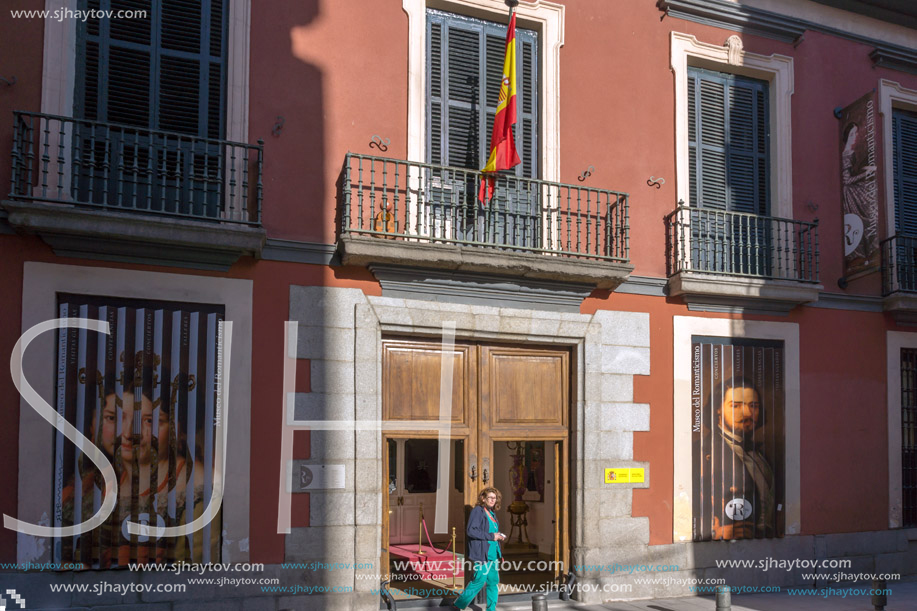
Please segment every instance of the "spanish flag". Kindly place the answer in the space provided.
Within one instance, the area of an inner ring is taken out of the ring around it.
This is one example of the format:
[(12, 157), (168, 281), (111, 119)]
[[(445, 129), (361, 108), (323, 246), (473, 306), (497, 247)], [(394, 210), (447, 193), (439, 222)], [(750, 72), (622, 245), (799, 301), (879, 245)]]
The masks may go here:
[(505, 57), (501, 84), (491, 140), (491, 148), (488, 162), (482, 170), (483, 175), (479, 192), (479, 200), (484, 204), (491, 199), (494, 189), (494, 173), (513, 167), (521, 162), (514, 143), (513, 134), (513, 127), (516, 122), (516, 97), (515, 12), (512, 12), (507, 34)]

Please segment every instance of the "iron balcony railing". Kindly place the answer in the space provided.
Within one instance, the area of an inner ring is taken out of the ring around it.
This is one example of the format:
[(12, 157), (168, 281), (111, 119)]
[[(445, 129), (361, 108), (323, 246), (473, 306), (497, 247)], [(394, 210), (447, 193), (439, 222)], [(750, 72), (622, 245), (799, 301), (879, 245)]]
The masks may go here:
[(261, 225), (262, 196), (263, 141), (253, 145), (122, 125), (35, 113), (16, 111), (13, 137), (11, 199), (66, 203), (86, 207), (253, 225)]
[(881, 242), (881, 262), (883, 297), (898, 292), (917, 292), (917, 236), (898, 233), (886, 239)]
[(514, 176), (499, 175), (495, 181), (492, 199), (483, 204), (479, 198), (482, 176), (479, 171), (348, 153), (344, 167), (342, 230), (344, 234), (418, 242), (452, 244), (620, 262), (628, 262), (628, 197), (626, 193)]
[(819, 270), (818, 221), (810, 222), (743, 213), (697, 208), (681, 205), (665, 217), (666, 228), (667, 270), (669, 276), (682, 272), (774, 279), (818, 283)]

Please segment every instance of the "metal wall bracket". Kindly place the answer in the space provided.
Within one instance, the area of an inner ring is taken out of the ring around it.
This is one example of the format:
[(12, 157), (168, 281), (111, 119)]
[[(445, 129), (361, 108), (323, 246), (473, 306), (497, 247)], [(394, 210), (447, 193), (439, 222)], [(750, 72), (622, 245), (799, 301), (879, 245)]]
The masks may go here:
[(578, 181), (583, 182), (595, 171), (596, 167), (590, 164), (586, 170), (578, 177)]
[(390, 143), (390, 138), (384, 138), (384, 139), (377, 135), (373, 135), (369, 144), (370, 148), (376, 147), (381, 151), (386, 152)]

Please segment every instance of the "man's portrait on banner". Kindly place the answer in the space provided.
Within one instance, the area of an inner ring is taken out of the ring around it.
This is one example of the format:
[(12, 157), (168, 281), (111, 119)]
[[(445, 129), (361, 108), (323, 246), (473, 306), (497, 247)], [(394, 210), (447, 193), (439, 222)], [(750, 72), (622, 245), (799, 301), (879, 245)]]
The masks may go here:
[(779, 342), (722, 338), (695, 338), (693, 345), (692, 400), (695, 410), (691, 422), (693, 441), (693, 468), (694, 540), (726, 540), (776, 537), (782, 534), (782, 518), (784, 477), (783, 454), (784, 445), (783, 348)]

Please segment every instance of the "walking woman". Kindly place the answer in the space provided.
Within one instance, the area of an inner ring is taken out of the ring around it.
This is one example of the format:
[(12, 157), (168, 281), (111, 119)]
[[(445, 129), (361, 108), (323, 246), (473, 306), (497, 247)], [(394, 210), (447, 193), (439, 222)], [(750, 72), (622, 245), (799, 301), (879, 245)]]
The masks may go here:
[(481, 491), (477, 504), (470, 513), (466, 532), (466, 558), (474, 562), (473, 579), (454, 603), (456, 608), (465, 609), (486, 584), (487, 611), (495, 611), (497, 602), (499, 578), (498, 563), (502, 555), (499, 542), (506, 539), (506, 535), (500, 532), (496, 512), (500, 507), (502, 495), (496, 488), (488, 487)]

